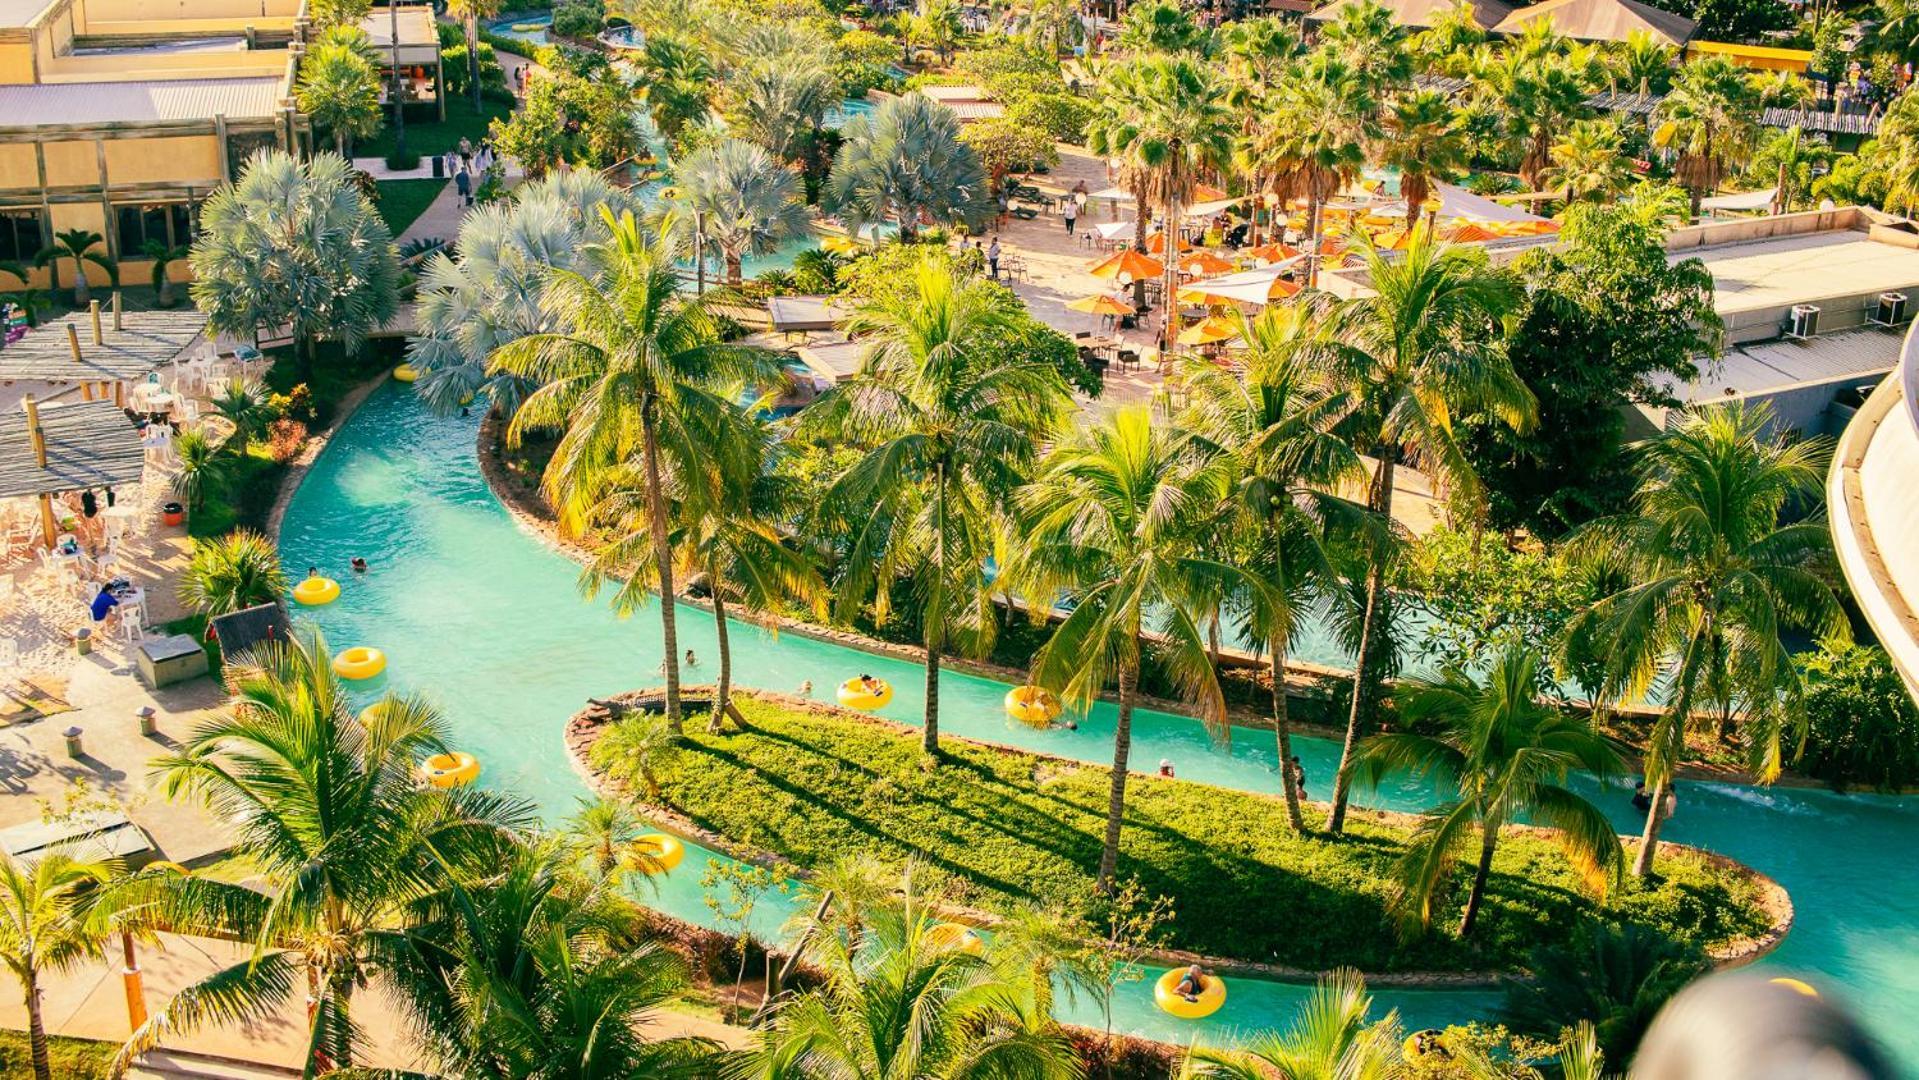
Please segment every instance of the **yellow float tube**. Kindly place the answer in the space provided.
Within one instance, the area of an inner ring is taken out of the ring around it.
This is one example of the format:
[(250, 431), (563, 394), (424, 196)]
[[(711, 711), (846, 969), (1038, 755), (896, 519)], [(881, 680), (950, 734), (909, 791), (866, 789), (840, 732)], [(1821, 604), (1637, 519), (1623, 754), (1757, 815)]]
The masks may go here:
[(1402, 1053), (1405, 1060), (1410, 1063), (1419, 1061), (1430, 1055), (1437, 1060), (1445, 1060), (1451, 1057), (1450, 1049), (1444, 1041), (1444, 1033), (1438, 1029), (1429, 1028), (1415, 1032), (1407, 1036), (1402, 1044)]
[(1196, 1001), (1188, 1001), (1175, 991), (1186, 969), (1175, 968), (1167, 971), (1156, 980), (1154, 990), (1155, 1002), (1161, 1010), (1175, 1017), (1186, 1019), (1200, 1019), (1211, 1015), (1223, 1007), (1227, 994), (1225, 981), (1217, 975), (1203, 975), (1204, 984)]
[(473, 755), (462, 752), (447, 752), (431, 755), (423, 761), (420, 769), (422, 777), (432, 786), (438, 788), (452, 788), (466, 785), (476, 780), (481, 771), (481, 765)]
[(1036, 727), (1045, 727), (1059, 716), (1062, 708), (1058, 699), (1044, 688), (1032, 685), (1014, 687), (1004, 697), (1005, 710), (1014, 720)]
[(401, 363), (393, 371), (392, 376), (396, 381), (404, 383), (412, 383), (419, 377), (420, 371), (409, 363)]
[(307, 606), (319, 606), (331, 603), (341, 595), (341, 589), (337, 581), (316, 575), (308, 578), (296, 585), (292, 591), (293, 598), (297, 603)]
[(1819, 998), (1818, 990), (1806, 982), (1792, 977), (1780, 976), (1767, 980), (1772, 985), (1777, 985), (1809, 998)]
[(944, 922), (935, 925), (927, 931), (927, 938), (935, 948), (942, 950), (954, 950), (973, 956), (983, 955), (985, 941), (974, 928), (958, 923)]
[(841, 705), (851, 708), (865, 710), (875, 710), (883, 708), (892, 701), (893, 691), (889, 683), (879, 679), (872, 679), (871, 683), (878, 689), (869, 689), (867, 684), (857, 677), (841, 683), (837, 689), (837, 699)]
[(633, 868), (643, 873), (665, 873), (677, 867), (685, 857), (685, 847), (678, 838), (662, 833), (647, 833), (635, 838), (632, 844), (635, 864)]
[(332, 659), (332, 668), (339, 677), (351, 680), (370, 679), (380, 674), (386, 666), (386, 657), (380, 649), (364, 646), (357, 646), (346, 649)]

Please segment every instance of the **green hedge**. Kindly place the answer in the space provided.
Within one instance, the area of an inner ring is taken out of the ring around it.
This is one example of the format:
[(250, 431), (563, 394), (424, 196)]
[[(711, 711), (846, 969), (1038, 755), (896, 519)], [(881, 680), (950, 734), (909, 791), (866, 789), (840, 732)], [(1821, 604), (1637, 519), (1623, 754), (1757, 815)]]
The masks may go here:
[[(1188, 782), (1141, 777), (1131, 783), (1120, 870), (1176, 904), (1167, 944), (1211, 954), (1319, 969), (1347, 963), (1369, 971), (1514, 969), (1537, 944), (1566, 940), (1587, 916), (1614, 923), (1638, 922), (1706, 948), (1750, 934), (1766, 926), (1750, 881), (1689, 853), (1662, 858), (1663, 883), (1598, 904), (1584, 894), (1558, 846), (1537, 835), (1513, 834), (1503, 841), (1475, 939), (1464, 945), (1449, 932), (1457, 913), (1442, 912), (1435, 931), (1412, 943), (1397, 940), (1388, 917), (1388, 872), (1406, 829), (1368, 820), (1350, 821), (1344, 839), (1300, 838), (1286, 830), (1282, 805), (1275, 799)], [(1108, 790), (1107, 770), (947, 739), (948, 761), (927, 769), (915, 735), (843, 715), (806, 714), (745, 696), (738, 701), (751, 729), (714, 735), (690, 726), (681, 750), (655, 769), (665, 799), (694, 822), (750, 846), (775, 851), (804, 866), (819, 866), (856, 851), (898, 862), (915, 856), (969, 904), (999, 910), (1028, 899), (1087, 906), (1099, 855)], [(595, 762), (642, 792), (631, 765), (601, 750)]]

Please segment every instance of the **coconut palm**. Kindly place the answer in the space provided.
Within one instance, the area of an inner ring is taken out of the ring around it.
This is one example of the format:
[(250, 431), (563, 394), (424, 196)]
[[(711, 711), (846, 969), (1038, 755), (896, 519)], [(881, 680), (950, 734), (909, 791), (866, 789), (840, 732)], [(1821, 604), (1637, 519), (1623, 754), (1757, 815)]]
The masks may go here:
[(1356, 761), (1363, 775), (1374, 784), (1391, 771), (1434, 777), (1457, 797), (1427, 811), (1395, 868), (1395, 904), (1405, 925), (1420, 932), (1429, 927), (1436, 909), (1444, 904), (1455, 861), (1478, 830), (1477, 859), (1458, 928), (1460, 938), (1470, 937), (1482, 904), (1502, 827), (1526, 818), (1554, 827), (1570, 858), (1595, 887), (1623, 878), (1624, 850), (1603, 811), (1564, 785), (1574, 769), (1603, 778), (1621, 771), (1620, 750), (1585, 719), (1535, 699), (1541, 658), (1531, 647), (1511, 643), (1491, 659), (1483, 680), (1456, 668), (1436, 678), (1411, 680), (1396, 692), (1397, 713), (1407, 730), (1373, 735), (1362, 744)]
[(703, 124), (708, 118), (716, 73), (705, 51), (679, 33), (648, 32), (645, 47), (636, 63), (645, 91), (648, 112), (662, 136), (670, 141), (677, 140), (688, 127)]
[(98, 956), (111, 929), (90, 910), (101, 889), (113, 879), (113, 868), (106, 863), (80, 859), (58, 850), (40, 855), (30, 862), (0, 852), (0, 957), (22, 990), (26, 1011), (31, 1065), (34, 1080), (53, 1080), (43, 1013), (42, 978), (70, 971), (80, 963)]
[(717, 245), (723, 257), (728, 284), (740, 284), (744, 256), (769, 254), (794, 237), (807, 233), (809, 223), (799, 176), (773, 159), (766, 149), (744, 140), (727, 138), (703, 147), (675, 165), (675, 175), (687, 212), (680, 219), (693, 221), (696, 232)]
[(960, 5), (954, 0), (920, 0), (908, 26), (908, 40), (933, 48), (942, 65), (950, 63), (958, 43), (966, 33), (961, 17)]
[(921, 95), (907, 95), (884, 101), (873, 113), (853, 119), (841, 131), (844, 141), (835, 158), (828, 189), (828, 205), (844, 216), (850, 229), (856, 233), (869, 224), (893, 223), (902, 240), (912, 240), (923, 221), (945, 224), (976, 221), (986, 208), (988, 176), (974, 152), (959, 140), (959, 122), (951, 110)]
[(1272, 119), (1252, 140), (1247, 154), (1268, 175), (1282, 179), (1282, 196), (1295, 190), (1306, 197), (1309, 240), (1306, 279), (1309, 285), (1316, 283), (1324, 237), (1323, 206), (1341, 187), (1356, 178), (1366, 163), (1366, 148), (1378, 135), (1375, 114), (1377, 106), (1364, 79), (1330, 53), (1312, 53), (1275, 91), (1269, 110)]
[(1617, 43), (1607, 50), (1604, 61), (1612, 88), (1617, 92), (1644, 95), (1661, 95), (1670, 87), (1677, 50), (1646, 30), (1630, 31), (1625, 40)]
[(998, 628), (984, 565), (995, 550), (995, 534), (1014, 490), (1029, 477), (1036, 450), (1065, 415), (1071, 400), (1056, 366), (997, 346), (1013, 315), (1003, 292), (933, 259), (918, 265), (911, 291), (875, 300), (858, 312), (847, 330), (874, 343), (858, 374), (823, 394), (801, 417), (809, 430), (868, 449), (828, 490), (826, 506), (859, 508), (861, 519), (834, 523), (849, 534), (835, 597), (836, 614), (844, 621), (868, 605), (879, 622), (890, 617), (895, 584), (909, 581), (926, 651), (923, 748), (938, 753), (940, 660), (948, 647), (978, 658), (989, 653)]
[(1689, 725), (1712, 712), (1723, 736), (1743, 713), (1745, 747), (1751, 766), (1766, 781), (1781, 770), (1781, 713), (1798, 694), (1800, 674), (1782, 634), (1846, 635), (1849, 628), (1829, 578), (1830, 537), (1817, 517), (1782, 526), (1781, 513), (1790, 506), (1816, 505), (1824, 474), (1820, 441), (1785, 442), (1769, 434), (1776, 425), (1770, 409), (1732, 404), (1703, 410), (1639, 448), (1633, 512), (1589, 523), (1576, 536), (1576, 551), (1621, 572), (1627, 585), (1580, 614), (1569, 628), (1569, 639), (1605, 658), (1604, 700), (1642, 700), (1656, 680), (1664, 687), (1664, 706), (1645, 741), (1643, 767), (1652, 802), (1633, 872), (1643, 879), (1653, 867), (1667, 794)]
[(1397, 1074), (1402, 1033), (1396, 1011), (1377, 1021), (1371, 1019), (1372, 1001), (1360, 972), (1342, 968), (1322, 976), (1285, 1031), (1270, 1030), (1238, 1050), (1223, 1050), (1195, 1047), (1186, 1057), (1180, 1074), (1183, 1079), (1204, 1077), (1225, 1080), (1266, 1080), (1277, 1075), (1291, 1080), (1384, 1080)]
[(1324, 493), (1365, 477), (1365, 467), (1350, 445), (1330, 430), (1344, 404), (1315, 372), (1313, 362), (1327, 347), (1325, 308), (1309, 303), (1267, 306), (1256, 319), (1240, 321), (1242, 375), (1208, 361), (1194, 360), (1183, 371), (1191, 402), (1180, 421), (1204, 450), (1230, 459), (1233, 513), (1248, 536), (1242, 567), (1260, 585), (1247, 600), (1249, 630), (1266, 649), (1272, 680), (1272, 705), (1277, 751), (1289, 821), (1295, 831), (1304, 831), (1299, 789), (1293, 770), (1286, 673), (1288, 646), (1303, 619), (1334, 577), (1322, 540), (1328, 523), (1353, 517), (1346, 503)]
[(1483, 70), (1481, 94), (1503, 112), (1507, 138), (1518, 148), (1520, 180), (1530, 189), (1537, 190), (1562, 132), (1575, 121), (1589, 115), (1588, 98), (1602, 78), (1596, 61), (1585, 51), (1566, 53), (1550, 51), (1544, 46), (1531, 52), (1514, 46)]
[[(505, 436), (515, 444), (531, 429), (563, 432), (541, 480), (564, 535), (578, 536), (595, 524), (592, 513), (624, 470), (636, 466), (643, 475), (651, 564), (634, 567), (660, 592), (668, 722), (677, 730), (680, 716), (674, 560), (670, 545), (670, 483), (714, 468), (729, 478), (752, 474), (759, 462), (748, 455), (727, 453), (742, 441), (719, 437), (737, 412), (725, 389), (772, 380), (776, 366), (759, 350), (725, 344), (710, 312), (681, 295), (671, 228), (660, 239), (644, 235), (630, 212), (617, 218), (604, 209), (610, 236), (586, 256), (604, 271), (592, 278), (575, 270), (553, 269), (540, 304), (553, 330), (521, 336), (493, 351), (488, 370), (514, 375), (536, 385), (515, 411)], [(604, 579), (589, 571), (582, 580), (590, 596)], [(633, 594), (624, 588), (615, 594), (616, 605), (632, 602)]]
[(495, 17), (500, 11), (500, 0), (447, 0), (446, 14), (462, 22), (465, 34), (469, 73), (469, 82), (473, 92), (473, 107), (476, 114), (482, 111), (480, 65), (479, 60), (479, 28), (481, 20)]
[(103, 251), (97, 250), (103, 243), (103, 237), (98, 233), (83, 229), (68, 229), (55, 232), (53, 243), (37, 253), (34, 258), (35, 264), (50, 269), (50, 290), (58, 290), (59, 260), (66, 259), (73, 262), (75, 273), (73, 301), (75, 307), (85, 307), (90, 303), (91, 294), (85, 266), (91, 264), (101, 268), (117, 283), (117, 267)]
[(1834, 153), (1828, 143), (1817, 137), (1808, 138), (1799, 125), (1787, 129), (1767, 131), (1760, 141), (1749, 167), (1749, 175), (1755, 182), (1772, 182), (1775, 192), (1771, 208), (1774, 213), (1790, 213), (1796, 201), (1804, 200), (1811, 188), (1815, 177), (1829, 171)]
[(142, 253), (151, 263), (151, 283), (156, 292), (157, 305), (164, 309), (173, 307), (177, 303), (170, 271), (171, 266), (186, 259), (191, 251), (187, 246), (171, 246), (161, 240), (148, 239), (143, 246)]
[[(1442, 92), (1423, 90), (1398, 97), (1387, 107), (1382, 124), (1384, 139), (1381, 147), (1380, 164), (1398, 170), (1400, 193), (1406, 204), (1408, 226), (1418, 224), (1420, 212), (1432, 194), (1434, 182), (1452, 182), (1464, 170), (1469, 157), (1467, 140), (1459, 115)], [(1436, 208), (1430, 218), (1436, 223)]]
[(192, 556), (178, 584), (180, 601), (209, 618), (280, 600), (287, 594), (287, 581), (274, 544), (258, 532), (241, 529), (220, 537), (196, 540)]
[(301, 57), (295, 97), (301, 111), (311, 116), (315, 125), (332, 132), (335, 153), (347, 157), (349, 140), (368, 137), (378, 132), (382, 123), (379, 70), (362, 50), (347, 44), (322, 42)]
[(1073, 433), (1048, 455), (1037, 478), (1020, 494), (1021, 540), (1007, 567), (1005, 581), (1039, 612), (1065, 602), (1071, 609), (1032, 659), (1034, 681), (1083, 706), (1116, 682), (1118, 695), (1107, 826), (1095, 885), (1102, 894), (1111, 892), (1116, 869), (1130, 754), (1131, 729), (1148, 615), (1160, 616), (1154, 654), (1182, 697), (1193, 703), (1203, 721), (1217, 731), (1225, 723), (1225, 703), (1200, 618), (1216, 596), (1257, 587), (1255, 578), (1205, 555), (1202, 541), (1212, 538), (1231, 474), (1225, 464), (1194, 452), (1178, 434), (1154, 426), (1145, 408), (1127, 408)]
[(253, 955), (184, 987), (131, 1036), (114, 1062), (115, 1073), (159, 1042), (211, 1025), (248, 1024), (275, 1017), (304, 997), (308, 1024), (306, 1075), (353, 1066), (359, 1034), (351, 1003), (371, 972), (403, 956), (410, 906), (441, 894), (454, 879), (496, 871), (513, 845), (513, 831), (531, 825), (527, 806), (476, 787), (441, 789), (416, 782), (422, 758), (444, 749), (444, 725), (436, 711), (419, 699), (389, 695), (358, 714), (332, 671), (325, 642), (316, 630), (296, 630), (290, 639), (226, 658), (225, 676), (232, 701), (216, 715), (199, 723), (183, 744), (154, 761), (165, 797), (196, 799), (233, 830), (237, 848), (247, 851), (256, 874), (246, 886), (195, 875), (143, 875), (117, 891), (116, 908), (130, 921), (250, 943)]
[[(594, 888), (622, 886), (632, 872), (650, 873), (661, 868), (657, 862), (658, 848), (640, 838), (654, 830), (630, 806), (616, 799), (581, 799), (580, 808), (565, 824), (557, 837), (563, 854), (572, 860), (573, 866)], [(610, 749), (624, 760), (633, 763), (637, 740), (624, 721), (610, 729), (595, 749), (618, 737), (618, 744)], [(667, 755), (679, 751), (677, 738), (669, 749), (661, 739), (658, 746), (643, 748), (658, 754), (662, 761), (646, 761), (644, 753), (636, 764), (643, 777), (651, 777)]]
[(1610, 201), (1633, 182), (1633, 175), (1625, 155), (1621, 133), (1616, 123), (1609, 118), (1576, 120), (1550, 151), (1551, 165), (1542, 173), (1541, 182), (1560, 187), (1567, 203), (1583, 200), (1602, 202)]
[(1405, 36), (1388, 8), (1375, 0), (1342, 6), (1334, 18), (1323, 24), (1319, 36), (1321, 49), (1339, 61), (1366, 89), (1370, 100), (1382, 106), (1407, 87), (1412, 74), (1411, 57), (1404, 44)]
[[(1519, 299), (1512, 277), (1491, 267), (1482, 249), (1436, 243), (1429, 229), (1419, 228), (1402, 257), (1389, 260), (1368, 247), (1365, 259), (1375, 295), (1349, 301), (1340, 312), (1342, 344), (1330, 356), (1331, 375), (1349, 403), (1342, 433), (1376, 461), (1367, 493), (1367, 508), (1382, 521), (1390, 521), (1395, 471), (1400, 462), (1415, 464), (1453, 491), (1472, 492), (1478, 481), (1454, 434), (1456, 417), (1481, 411), (1519, 428), (1530, 423), (1536, 403), (1504, 355), (1502, 324)], [(1384, 542), (1368, 544), (1368, 566), (1357, 646), (1354, 690), (1328, 828), (1341, 831), (1350, 783), (1350, 767), (1362, 722), (1368, 718), (1383, 675), (1379, 658), (1384, 582), (1390, 551)]]
[[(1145, 100), (1151, 92), (1145, 85), (1145, 66), (1135, 58), (1110, 65), (1103, 74), (1094, 102), (1094, 111), (1087, 124), (1086, 137), (1089, 152), (1108, 161), (1116, 170), (1119, 183), (1132, 197), (1135, 209), (1134, 250), (1146, 250), (1154, 204), (1151, 169), (1138, 155), (1141, 146), (1133, 140), (1133, 102)], [(1141, 279), (1133, 282), (1133, 300), (1136, 308), (1144, 307), (1146, 282)]]
[(1692, 60), (1678, 70), (1671, 92), (1661, 101), (1655, 114), (1658, 123), (1652, 133), (1653, 146), (1676, 153), (1675, 174), (1691, 194), (1691, 214), (1697, 218), (1703, 198), (1751, 157), (1758, 128), (1758, 110), (1755, 92), (1745, 70), (1723, 56), (1709, 55)]

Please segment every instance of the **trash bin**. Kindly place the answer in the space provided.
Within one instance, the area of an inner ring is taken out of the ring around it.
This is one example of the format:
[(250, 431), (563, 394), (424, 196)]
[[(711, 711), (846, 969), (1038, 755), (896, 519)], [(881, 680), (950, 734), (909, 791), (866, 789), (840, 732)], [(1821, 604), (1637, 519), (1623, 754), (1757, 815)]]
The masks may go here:
[(431, 156), (431, 163), (432, 177), (435, 179), (445, 179), (445, 156), (437, 153)]
[(81, 738), (84, 730), (76, 725), (68, 728), (63, 732), (68, 756), (75, 758), (83, 756), (83, 751)]
[(178, 526), (184, 523), (184, 508), (180, 503), (171, 501), (164, 504), (161, 509), (162, 524), (169, 526)]
[(89, 655), (92, 648), (92, 627), (81, 627), (72, 632), (77, 654), (83, 656)]

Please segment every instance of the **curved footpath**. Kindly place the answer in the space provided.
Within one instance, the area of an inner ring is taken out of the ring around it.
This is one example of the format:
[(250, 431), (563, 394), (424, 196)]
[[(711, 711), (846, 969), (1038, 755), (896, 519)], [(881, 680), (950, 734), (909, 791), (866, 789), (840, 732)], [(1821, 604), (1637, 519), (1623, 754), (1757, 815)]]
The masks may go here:
[[(352, 555), (365, 555), (375, 568), (362, 578), (341, 572), (347, 595), (311, 615), (337, 646), (377, 645), (389, 652), (388, 680), (430, 694), (446, 712), (457, 742), (487, 764), (482, 781), (527, 795), (553, 820), (569, 815), (584, 792), (558, 735), (579, 704), (654, 681), (661, 658), (656, 610), (626, 621), (577, 593), (578, 568), (531, 539), (490, 490), (475, 461), (478, 421), (432, 417), (391, 386), (375, 393), (337, 433), (288, 507), (281, 538), (287, 565), (341, 568)], [(1919, 1004), (1919, 969), (1903, 958), (1919, 944), (1919, 862), (1906, 855), (1919, 827), (1919, 800), (1688, 781), (1680, 785), (1680, 811), (1668, 828), (1669, 838), (1723, 854), (1765, 873), (1791, 892), (1797, 918), (1791, 934), (1762, 964), (1803, 977), (1843, 997), (1906, 1062), (1919, 1064), (1919, 1031), (1904, 1020)], [(898, 688), (885, 717), (909, 723), (920, 710), (920, 670), (910, 662), (738, 622), (733, 629), (737, 683), (785, 690), (810, 680), (821, 698), (849, 674), (870, 670)], [(1075, 732), (1014, 730), (1003, 718), (1004, 685), (952, 671), (942, 681), (943, 718), (950, 733), (1103, 765), (1110, 757), (1112, 709), (1096, 704)], [(1143, 710), (1136, 718), (1136, 753), (1142, 762), (1171, 757), (1183, 778), (1253, 791), (1272, 791), (1276, 778), (1270, 738), (1239, 738), (1221, 748), (1191, 719)], [(1113, 1028), (1185, 1042), (1198, 1033), (1214, 1038), (1283, 1021), (1303, 995), (1298, 986), (1240, 979), (1222, 1013), (1203, 1022), (1174, 1021), (1153, 1009), (1149, 985), (1123, 986), (1114, 1005)], [(1421, 1027), (1489, 1015), (1496, 1000), (1483, 992), (1386, 990), (1378, 1007), (1399, 1008), (1406, 1022)], [(647, 902), (682, 918), (710, 923), (697, 881), (709, 853), (695, 851)], [(1338, 745), (1306, 737), (1295, 742), (1313, 790), (1322, 793), (1337, 761)], [(1430, 787), (1402, 782), (1366, 794), (1369, 806), (1415, 812), (1436, 799)], [(710, 661), (715, 647), (710, 613), (682, 605), (681, 643)], [(1587, 785), (1623, 833), (1637, 827), (1627, 789)], [(768, 897), (753, 918), (755, 929), (774, 934), (791, 903)], [(1098, 1027), (1104, 1020), (1084, 1002), (1070, 1018)]]

